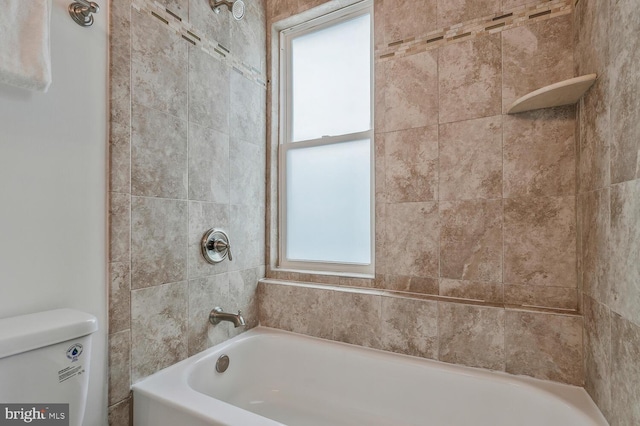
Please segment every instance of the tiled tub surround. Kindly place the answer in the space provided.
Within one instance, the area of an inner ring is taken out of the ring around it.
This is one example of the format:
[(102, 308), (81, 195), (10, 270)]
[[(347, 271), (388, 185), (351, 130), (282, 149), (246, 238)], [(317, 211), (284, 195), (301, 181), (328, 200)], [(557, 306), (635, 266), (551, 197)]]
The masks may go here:
[[(116, 0), (111, 2), (110, 244), (109, 415), (111, 425), (129, 425), (131, 383), (239, 333), (227, 322), (214, 327), (208, 324), (208, 312), (217, 304), (230, 311), (241, 309), (250, 328), (258, 323), (255, 293), (258, 279), (264, 276), (265, 156), (265, 18), (262, 1), (248, 1), (246, 18), (238, 23), (225, 11), (217, 16), (204, 0), (172, 0), (152, 2), (145, 0)], [(202, 234), (213, 226), (229, 231), (235, 261), (211, 265), (201, 258), (199, 244)]]
[[(442, 296), (506, 307), (545, 308), (569, 313), (578, 311), (580, 295), (577, 277), (576, 178), (575, 107), (569, 106), (530, 112), (513, 116), (502, 114), (512, 101), (535, 89), (574, 76), (571, 1), (503, 1), (471, 0), (452, 2), (443, 0), (401, 1), (376, 0), (374, 4), (375, 32), (376, 278), (367, 279), (308, 274), (277, 270), (276, 171), (272, 166), (270, 177), (270, 256), (267, 276), (275, 279), (370, 288), (419, 295)], [(324, 2), (282, 1), (267, 4), (268, 26)], [(270, 104), (270, 164), (274, 163), (277, 145), (277, 109)], [(443, 39), (426, 43), (433, 34), (443, 34)], [(271, 91), (277, 82), (271, 74)], [(278, 72), (273, 63), (268, 71)]]
[(580, 263), (579, 275), (584, 289), (585, 387), (607, 418), (612, 426), (640, 425), (640, 261), (640, 136), (640, 105), (637, 100), (640, 89), (640, 42), (637, 35), (640, 30), (640, 12), (634, 0), (595, 1), (581, 0), (576, 5), (574, 26), (576, 69), (577, 74), (598, 73), (596, 85), (585, 95), (579, 107), (578, 215), (579, 219)]

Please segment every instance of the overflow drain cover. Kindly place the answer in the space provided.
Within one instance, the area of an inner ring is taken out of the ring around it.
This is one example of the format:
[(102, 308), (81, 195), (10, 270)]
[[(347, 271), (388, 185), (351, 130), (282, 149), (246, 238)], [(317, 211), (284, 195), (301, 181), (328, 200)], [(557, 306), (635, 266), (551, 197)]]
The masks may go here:
[(226, 371), (229, 365), (230, 361), (228, 356), (226, 355), (221, 355), (218, 359), (216, 363), (216, 370), (218, 373), (222, 373)]

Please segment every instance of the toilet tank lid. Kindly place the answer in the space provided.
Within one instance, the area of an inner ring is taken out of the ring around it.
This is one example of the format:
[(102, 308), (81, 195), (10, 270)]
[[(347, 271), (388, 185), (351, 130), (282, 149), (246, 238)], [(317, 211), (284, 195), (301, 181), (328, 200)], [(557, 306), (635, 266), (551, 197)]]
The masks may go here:
[(96, 316), (83, 312), (65, 308), (0, 319), (0, 358), (2, 358), (62, 342), (90, 334), (98, 329)]

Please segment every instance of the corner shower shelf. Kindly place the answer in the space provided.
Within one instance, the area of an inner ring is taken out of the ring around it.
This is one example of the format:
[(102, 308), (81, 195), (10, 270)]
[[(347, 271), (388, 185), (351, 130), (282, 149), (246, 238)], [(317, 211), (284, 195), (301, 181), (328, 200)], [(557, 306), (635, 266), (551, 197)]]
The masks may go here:
[(544, 108), (575, 104), (594, 83), (597, 76), (595, 73), (586, 75), (562, 81), (536, 90), (520, 98), (513, 103), (508, 110), (508, 114), (512, 114)]

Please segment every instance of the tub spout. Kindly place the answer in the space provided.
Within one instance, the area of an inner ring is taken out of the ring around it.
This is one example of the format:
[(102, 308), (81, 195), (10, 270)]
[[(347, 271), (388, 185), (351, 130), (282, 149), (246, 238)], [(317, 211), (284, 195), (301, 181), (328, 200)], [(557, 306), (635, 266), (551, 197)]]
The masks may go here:
[(210, 323), (216, 325), (223, 321), (228, 321), (233, 323), (236, 328), (242, 326), (246, 326), (245, 321), (240, 311), (236, 314), (229, 313), (223, 312), (223, 309), (219, 307), (215, 307), (210, 313), (209, 318)]

